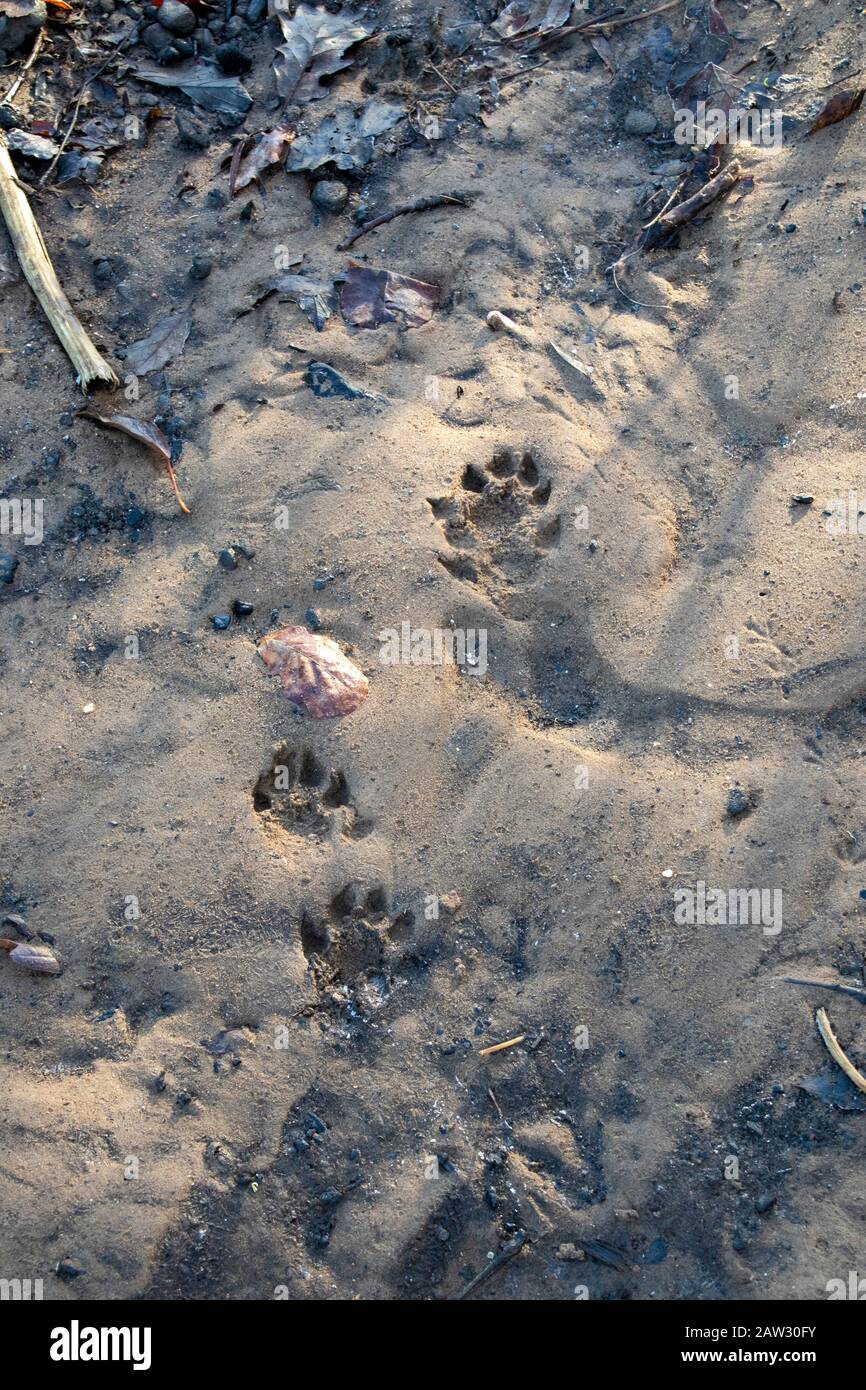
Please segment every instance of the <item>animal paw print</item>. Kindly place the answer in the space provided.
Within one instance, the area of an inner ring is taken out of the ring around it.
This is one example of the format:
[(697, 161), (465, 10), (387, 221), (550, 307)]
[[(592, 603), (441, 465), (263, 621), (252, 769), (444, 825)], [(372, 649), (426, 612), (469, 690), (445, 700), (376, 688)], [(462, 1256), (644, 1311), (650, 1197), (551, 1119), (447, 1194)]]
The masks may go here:
[(364, 890), (355, 883), (348, 883), (331, 901), (323, 915), (305, 910), (300, 923), (301, 945), (318, 988), (326, 992), (330, 991), (336, 1002), (345, 1003), (345, 995), (338, 992), (347, 987), (355, 991), (360, 1004), (368, 1010), (378, 1008), (390, 994), (394, 984), (393, 971), (401, 955), (397, 940), (402, 930), (412, 924), (411, 914), (403, 913), (392, 919), (389, 915), (387, 893), (380, 884)]
[(531, 450), (525, 450), (518, 455), (505, 448), (484, 468), (470, 462), (450, 493), (443, 498), (428, 499), (434, 515), (440, 522), (449, 550), (438, 553), (440, 562), (454, 577), (498, 593), (530, 580), (545, 550), (558, 542), (562, 522), (558, 515), (548, 516), (545, 511), (551, 496), (551, 480), (542, 476)]
[(356, 836), (365, 834), (371, 827), (359, 815), (351, 800), (347, 778), (340, 769), (327, 771), (310, 749), (293, 749), (287, 742), (275, 746), (270, 764), (260, 775), (253, 789), (253, 803), (267, 830), (273, 833), (325, 838), (337, 833)]

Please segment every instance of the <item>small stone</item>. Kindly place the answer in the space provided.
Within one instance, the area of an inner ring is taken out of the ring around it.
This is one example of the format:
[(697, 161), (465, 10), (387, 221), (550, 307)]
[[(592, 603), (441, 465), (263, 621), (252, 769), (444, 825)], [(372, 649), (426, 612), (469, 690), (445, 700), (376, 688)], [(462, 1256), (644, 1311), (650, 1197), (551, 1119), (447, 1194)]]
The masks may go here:
[(193, 280), (202, 281), (209, 277), (213, 268), (213, 263), (209, 258), (201, 256), (194, 256), (189, 274)]
[(220, 614), (212, 617), (211, 621), (215, 630), (222, 631), (229, 628), (231, 621), (231, 616), (228, 614)]
[(727, 802), (727, 812), (730, 817), (737, 817), (745, 813), (752, 809), (752, 800), (748, 793), (739, 788), (734, 788), (729, 791)]
[(0, 557), (0, 583), (12, 584), (19, 562), (16, 556), (8, 554), (2, 554)]
[(320, 618), (316, 611), (312, 608), (306, 608), (304, 615), (304, 620), (309, 629), (313, 632), (317, 632), (322, 628), (322, 623)]
[(443, 910), (450, 915), (456, 914), (462, 903), (461, 897), (456, 892), (453, 892), (440, 896), (439, 903)]
[(241, 618), (249, 616), (254, 612), (254, 605), (248, 602), (235, 599), (232, 603), (232, 610), (236, 617)]
[(189, 111), (175, 111), (173, 123), (177, 126), (182, 145), (191, 145), (193, 149), (206, 150), (210, 143), (210, 132), (204, 121), (200, 121), (197, 115), (190, 115)]
[(217, 557), (220, 567), (228, 571), (232, 571), (238, 568), (238, 564), (237, 557), (233, 548), (229, 547), (223, 549), (219, 552)]
[(764, 1193), (759, 1196), (755, 1202), (755, 1208), (756, 1212), (762, 1215), (768, 1213), (775, 1204), (777, 1199), (775, 1195)]
[(195, 14), (189, 7), (178, 0), (164, 0), (158, 12), (158, 22), (165, 30), (181, 36), (191, 34), (197, 23)]
[(249, 72), (252, 67), (252, 61), (236, 43), (226, 42), (216, 47), (215, 56), (220, 68), (227, 76), (241, 76)]
[(559, 1245), (556, 1252), (557, 1258), (563, 1261), (582, 1261), (586, 1259), (586, 1254), (584, 1250), (571, 1242), (567, 1242)]
[(343, 1195), (340, 1191), (333, 1187), (328, 1187), (319, 1196), (320, 1203), (324, 1206), (333, 1206), (338, 1204), (342, 1200)]
[(333, 214), (341, 212), (346, 206), (348, 199), (348, 190), (345, 184), (337, 180), (320, 180), (312, 189), (311, 200), (318, 208)]
[(0, 129), (7, 131), (21, 127), (22, 123), (14, 109), (7, 105), (0, 105)]
[(631, 108), (626, 115), (624, 123), (624, 128), (627, 134), (639, 136), (652, 134), (657, 127), (657, 119), (652, 113), (641, 108)]

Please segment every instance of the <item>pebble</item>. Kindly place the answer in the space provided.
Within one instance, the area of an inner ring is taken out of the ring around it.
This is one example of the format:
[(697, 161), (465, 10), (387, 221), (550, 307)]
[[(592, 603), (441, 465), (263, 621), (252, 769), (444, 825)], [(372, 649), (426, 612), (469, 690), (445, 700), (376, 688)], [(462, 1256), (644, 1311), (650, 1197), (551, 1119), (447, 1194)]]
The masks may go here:
[(165, 30), (181, 36), (191, 34), (197, 23), (195, 14), (189, 7), (178, 0), (164, 0), (158, 12), (158, 22)]
[(727, 803), (727, 811), (730, 816), (735, 817), (743, 814), (751, 809), (752, 804), (751, 799), (748, 794), (738, 788), (733, 788), (729, 793)]
[(322, 623), (320, 618), (316, 611), (312, 607), (305, 609), (304, 620), (311, 631), (317, 632), (322, 628)]
[(755, 1200), (755, 1208), (756, 1212), (762, 1215), (768, 1213), (775, 1204), (777, 1199), (773, 1194), (763, 1193)]
[(311, 200), (315, 206), (325, 211), (336, 214), (344, 209), (348, 200), (348, 190), (345, 184), (337, 180), (322, 180), (315, 184), (311, 194)]
[(0, 129), (7, 131), (21, 127), (22, 123), (15, 111), (9, 105), (0, 105)]
[(220, 614), (212, 617), (211, 621), (215, 630), (222, 631), (229, 628), (231, 621), (231, 616), (228, 614)]
[(208, 257), (196, 256), (193, 259), (189, 274), (193, 280), (202, 281), (209, 277), (213, 268), (213, 262)]
[(223, 73), (230, 76), (241, 76), (249, 72), (252, 67), (252, 61), (236, 43), (227, 42), (217, 46), (215, 50), (215, 57)]
[(217, 557), (220, 567), (226, 570), (235, 570), (238, 566), (237, 558), (233, 548), (225, 548), (220, 551)]
[(658, 123), (656, 118), (652, 113), (641, 108), (631, 108), (626, 115), (624, 123), (624, 130), (631, 135), (648, 135), (655, 131)]
[(254, 612), (254, 605), (248, 602), (235, 599), (231, 608), (237, 618), (241, 618), (249, 616)]

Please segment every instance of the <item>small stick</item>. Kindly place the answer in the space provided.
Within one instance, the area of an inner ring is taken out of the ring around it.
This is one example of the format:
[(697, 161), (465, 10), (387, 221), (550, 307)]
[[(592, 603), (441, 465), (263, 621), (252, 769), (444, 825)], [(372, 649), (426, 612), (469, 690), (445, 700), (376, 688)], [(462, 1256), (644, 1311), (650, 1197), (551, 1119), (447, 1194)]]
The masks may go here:
[(119, 384), (116, 374), (96, 348), (75, 314), (59, 282), (28, 200), (17, 179), (5, 139), (0, 136), (0, 208), (19, 262), (33, 291), (76, 371), (79, 384), (85, 392), (92, 380), (102, 380), (114, 386)]
[(440, 78), (453, 93), (459, 94), (459, 90), (439, 69), (433, 63), (428, 61), (428, 68), (432, 71)]
[(866, 990), (852, 986), (839, 983), (805, 979), (794, 977), (782, 977), (783, 982), (804, 986), (817, 987), (848, 995), (857, 999), (862, 1003), (866, 1004)]
[(27, 74), (41, 51), (44, 41), (44, 30), (40, 29), (30, 54), (10, 88), (0, 100), (0, 104), (6, 105), (13, 101)]
[(866, 1093), (866, 1078), (860, 1073), (847, 1056), (841, 1047), (833, 1031), (827, 1014), (824, 1009), (818, 1009), (816, 1013), (816, 1022), (821, 1037), (831, 1056), (852, 1082), (861, 1092)]
[(488, 1096), (495, 1110), (500, 1121), (504, 1119), (501, 1109), (491, 1088), (488, 1088)]
[(642, 249), (652, 246), (664, 235), (690, 221), (703, 209), (730, 190), (742, 176), (742, 168), (738, 160), (732, 160), (725, 168), (688, 199), (660, 215), (651, 225), (651, 235), (642, 241)]
[(607, 21), (599, 19), (578, 27), (578, 31), (585, 31), (589, 29), (598, 28), (610, 29), (622, 27), (638, 22), (669, 10), (680, 4), (682, 0), (666, 0), (664, 3), (652, 9), (633, 15)]
[(522, 1043), (525, 1039), (526, 1035), (522, 1034), (507, 1040), (480, 1050), (479, 1056), (488, 1056)]
[(474, 1277), (456, 1297), (457, 1301), (464, 1299), (496, 1271), (500, 1269), (517, 1254), (527, 1240), (526, 1232), (521, 1230), (507, 1244), (487, 1265), (479, 1274)]
[(336, 249), (342, 251), (349, 249), (354, 243), (368, 232), (385, 224), (405, 214), (430, 210), (440, 206), (450, 205), (469, 206), (463, 199), (447, 195), (434, 195), (420, 198), (411, 203), (402, 205), (363, 224), (341, 242)]

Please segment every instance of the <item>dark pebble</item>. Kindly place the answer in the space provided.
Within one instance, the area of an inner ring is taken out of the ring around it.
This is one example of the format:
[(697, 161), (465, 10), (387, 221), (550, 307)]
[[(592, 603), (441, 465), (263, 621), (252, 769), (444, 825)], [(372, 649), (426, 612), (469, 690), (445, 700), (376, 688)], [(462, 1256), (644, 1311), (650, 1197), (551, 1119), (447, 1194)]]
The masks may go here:
[(21, 123), (20, 119), (14, 110), (9, 105), (0, 105), (0, 129), (7, 131), (21, 127)]
[(218, 45), (215, 51), (215, 56), (220, 68), (227, 76), (241, 76), (249, 72), (252, 67), (252, 61), (237, 44), (228, 42)]
[(237, 569), (238, 563), (236, 555), (233, 548), (224, 548), (218, 554), (218, 562), (221, 568), (230, 571)]
[(333, 1187), (329, 1187), (320, 1194), (319, 1201), (324, 1206), (332, 1206), (337, 1204), (343, 1199), (343, 1193)]
[(214, 629), (220, 631), (228, 629), (231, 622), (231, 616), (228, 614), (220, 614), (215, 616), (211, 619)]
[(741, 815), (750, 810), (752, 804), (749, 795), (738, 788), (734, 788), (729, 793), (727, 803), (727, 811), (730, 816), (735, 817)]
[(10, 926), (25, 940), (33, 940), (33, 935), (28, 928), (23, 918), (17, 914), (6, 914), (2, 920), (3, 927)]
[(193, 259), (189, 274), (193, 280), (202, 281), (209, 277), (213, 268), (213, 262), (207, 257), (196, 256)]
[(164, 0), (158, 11), (158, 23), (166, 30), (174, 34), (185, 36), (191, 34), (195, 28), (197, 23), (195, 14), (189, 7), (178, 0)]
[(312, 607), (305, 610), (304, 619), (306, 624), (313, 632), (317, 632), (321, 629), (322, 624), (318, 614)]
[(755, 1208), (756, 1212), (763, 1215), (770, 1211), (775, 1204), (777, 1199), (774, 1195), (765, 1193), (760, 1195), (755, 1202)]
[(4, 554), (0, 556), (0, 583), (12, 584), (19, 562), (17, 557), (13, 555)]
[(64, 1260), (58, 1262), (55, 1268), (55, 1272), (60, 1279), (69, 1280), (73, 1279), (84, 1273), (84, 1270), (73, 1265), (70, 1261)]
[(201, 120), (186, 111), (178, 110), (175, 114), (175, 121), (182, 143), (192, 147), (206, 148), (210, 145), (211, 133), (209, 127)]
[(254, 605), (248, 602), (235, 599), (232, 603), (232, 610), (236, 617), (241, 618), (249, 616), (254, 612)]

